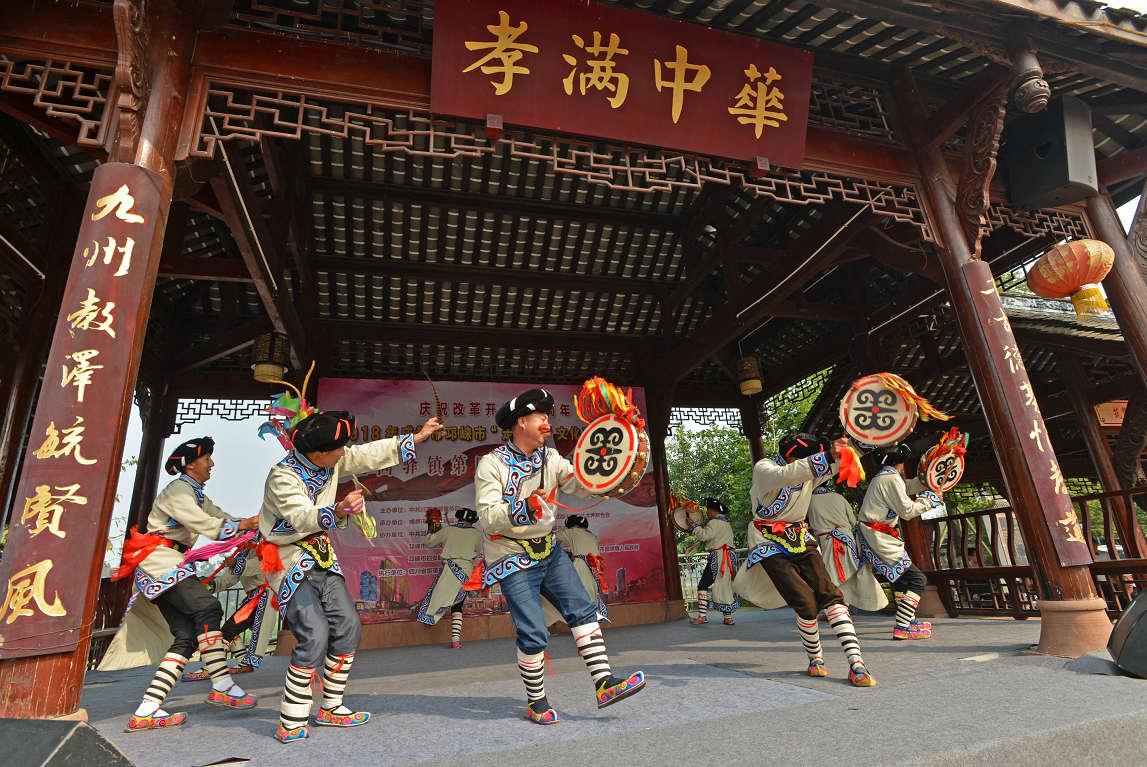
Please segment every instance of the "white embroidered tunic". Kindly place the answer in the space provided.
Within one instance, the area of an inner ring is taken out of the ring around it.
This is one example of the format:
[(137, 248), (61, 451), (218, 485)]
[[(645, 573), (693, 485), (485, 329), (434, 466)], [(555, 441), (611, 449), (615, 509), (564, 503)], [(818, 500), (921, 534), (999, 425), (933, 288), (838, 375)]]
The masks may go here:
[(878, 611), (888, 604), (887, 597), (874, 576), (871, 564), (862, 558), (854, 536), (856, 518), (851, 505), (842, 495), (823, 486), (815, 489), (808, 508), (807, 519), (811, 530), (817, 539), (829, 578), (839, 587), (847, 604), (868, 611)]
[[(912, 563), (907, 554), (899, 528), (899, 520), (915, 518), (943, 504), (938, 495), (924, 486), (917, 478), (907, 483), (894, 467), (884, 466), (871, 480), (860, 508), (856, 539), (860, 547), (861, 555), (891, 582), (899, 578)], [(908, 494), (916, 494), (915, 501)]]
[(469, 578), (481, 554), (482, 534), (471, 525), (461, 523), (453, 525), (446, 525), (437, 531), (426, 534), (425, 545), (427, 549), (442, 547), (441, 560), (445, 563), (419, 605), (417, 620), (428, 625), (435, 625), (445, 612), (464, 598), (463, 585)]
[(738, 567), (732, 527), (723, 515), (718, 514), (709, 519), (704, 526), (693, 524), (689, 526), (689, 532), (694, 538), (703, 543), (709, 555), (706, 565), (712, 573), (715, 581), (709, 590), (708, 604), (723, 613), (730, 614), (739, 609), (740, 603), (733, 590), (732, 583)]

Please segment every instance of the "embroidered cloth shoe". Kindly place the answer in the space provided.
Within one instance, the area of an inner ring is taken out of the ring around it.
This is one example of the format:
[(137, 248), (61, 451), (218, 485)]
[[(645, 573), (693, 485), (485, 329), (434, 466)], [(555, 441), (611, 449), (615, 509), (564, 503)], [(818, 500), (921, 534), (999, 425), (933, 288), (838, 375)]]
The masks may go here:
[(461, 643), (459, 642), (451, 642), (450, 647), (450, 649), (460, 649), (461, 647)]
[(541, 725), (550, 725), (560, 723), (560, 718), (557, 712), (550, 707), (546, 698), (544, 698), (528, 703), (525, 719)]
[(813, 677), (827, 677), (827, 672), (823, 660), (818, 660), (810, 662), (808, 669), (808, 676)]
[(192, 682), (205, 681), (211, 679), (209, 672), (205, 669), (201, 669), (200, 671), (194, 672), (187, 672), (182, 675), (180, 679), (183, 682)]
[(186, 713), (182, 712), (160, 716), (158, 711), (148, 716), (138, 716), (133, 714), (125, 728), (125, 732), (136, 732), (149, 729), (174, 727), (183, 724), (186, 720)]
[(706, 625), (708, 621), (706, 617), (699, 617), (688, 620), (691, 625)]
[(911, 626), (906, 628), (894, 627), (893, 640), (907, 640), (926, 639), (930, 637), (930, 630)]
[(724, 625), (735, 625), (735, 623), (732, 617), (730, 616), (725, 616), (723, 622)]
[[(366, 712), (353, 712), (342, 706), (331, 709), (320, 709), (315, 718), (316, 725), (343, 727), (352, 727), (364, 724), (370, 719), (370, 714)], [(340, 708), (345, 710), (339, 713)]]
[(854, 670), (850, 670), (849, 675), (849, 680), (853, 686), (860, 687), (875, 687), (877, 683), (874, 677), (865, 669), (862, 673), (858, 673)]
[(910, 621), (910, 626), (920, 629), (930, 630), (932, 627), (932, 623), (925, 621), (920, 621), (914, 618)]
[(239, 709), (245, 709), (254, 708), (258, 702), (258, 696), (253, 694), (248, 693), (242, 696), (233, 695), (231, 689), (224, 691), (220, 691), (212, 689), (205, 701), (207, 703), (224, 707), (229, 707)]
[(305, 726), (301, 726), (297, 728), (288, 730), (280, 723), (275, 737), (281, 742), (288, 743), (300, 741), (308, 739), (310, 735), (309, 729)]
[(639, 692), (644, 686), (645, 682), (643, 672), (637, 671), (624, 680), (611, 675), (598, 686), (596, 693), (598, 708), (603, 708)]
[(249, 664), (241, 663), (236, 666), (231, 668), (230, 671), (231, 675), (238, 674), (249, 673), (254, 671), (254, 667)]

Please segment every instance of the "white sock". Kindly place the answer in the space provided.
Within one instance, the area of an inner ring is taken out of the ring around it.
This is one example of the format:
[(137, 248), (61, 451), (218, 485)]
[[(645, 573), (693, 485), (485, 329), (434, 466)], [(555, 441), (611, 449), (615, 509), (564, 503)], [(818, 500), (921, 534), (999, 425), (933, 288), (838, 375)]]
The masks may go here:
[(344, 705), (340, 704), (339, 706), (334, 709), (331, 709), (330, 712), (335, 715), (345, 716), (354, 714), (355, 712)]
[(219, 692), (229, 692), (232, 696), (239, 697), (245, 697), (245, 693), (239, 685), (232, 680), (216, 681), (213, 680), (213, 688)]
[[(135, 716), (142, 717), (146, 717), (160, 711), (159, 704), (155, 701), (147, 699), (144, 699), (135, 712)], [(160, 717), (168, 715), (164, 712), (160, 712)]]

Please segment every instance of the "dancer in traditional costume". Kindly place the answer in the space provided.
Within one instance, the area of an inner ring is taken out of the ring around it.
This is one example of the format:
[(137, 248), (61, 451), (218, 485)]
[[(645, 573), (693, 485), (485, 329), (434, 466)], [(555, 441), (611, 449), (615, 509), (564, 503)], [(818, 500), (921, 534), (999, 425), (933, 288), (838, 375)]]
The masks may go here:
[(807, 519), (810, 528), (816, 537), (829, 578), (840, 590), (847, 605), (867, 611), (879, 611), (888, 604), (887, 596), (874, 575), (872, 565), (862, 557), (854, 536), (856, 525), (856, 516), (851, 505), (840, 493), (836, 492), (831, 482), (814, 488), (808, 510)]
[(569, 544), (569, 553), (580, 580), (590, 598), (596, 603), (598, 622), (609, 623), (607, 606), (604, 601), (604, 594), (606, 590), (604, 574), (604, 564), (600, 554), (598, 537), (589, 530), (589, 522), (586, 517), (572, 513), (566, 520), (564, 530), (558, 531), (555, 535), (557, 541)]
[(137, 593), (127, 609), (130, 616), (140, 595), (160, 612), (159, 620), (142, 602), (139, 606), (142, 618), (127, 618), (109, 651), (108, 667), (129, 667), (115, 658), (139, 644), (128, 637), (135, 629), (144, 638), (151, 627), (151, 637), (162, 636), (165, 627), (173, 639), (141, 703), (124, 729), (129, 732), (180, 725), (186, 720), (186, 713), (169, 714), (160, 707), (189, 659), (198, 650), (213, 684), (205, 703), (239, 709), (256, 707), (259, 696), (246, 693), (230, 676), (221, 629), (223, 607), (196, 576), (193, 563), (183, 563), (183, 555), (201, 535), (216, 541), (229, 540), (257, 527), (258, 517), (239, 520), (228, 515), (204, 495), (204, 485), (210, 478), (213, 462), (214, 441), (208, 436), (179, 444), (165, 463), (167, 473), (178, 476), (157, 497), (147, 518), (147, 533), (142, 535), (133, 527), (124, 549), (123, 564), (113, 575), (114, 580), (132, 574)]
[(343, 703), (343, 694), (360, 637), (361, 625), (327, 531), (348, 526), (351, 514), (362, 512), (364, 503), (361, 492), (354, 489), (336, 504), (339, 478), (378, 470), (416, 458), (415, 446), (443, 427), (433, 417), (417, 433), (344, 447), (357, 432), (356, 419), (344, 410), (311, 414), (289, 431), (293, 450), (269, 471), (258, 525), (264, 540), (257, 549), (272, 590), (297, 642), (292, 650), (276, 738), (286, 743), (310, 738), (311, 679), (323, 665), (323, 701), (315, 720), (318, 725), (347, 727), (365, 724), (371, 715), (350, 710)]
[(739, 596), (765, 609), (774, 609), (788, 604), (796, 611), (798, 628), (809, 660), (808, 675), (814, 677), (827, 676), (817, 622), (817, 612), (823, 609), (842, 646), (850, 666), (849, 681), (857, 687), (875, 686), (876, 681), (864, 665), (854, 626), (841, 592), (829, 577), (814, 536), (809, 532), (806, 517), (813, 490), (828, 481), (838, 469), (841, 451), (848, 444), (842, 439), (830, 444), (809, 434), (798, 433), (780, 440), (780, 456), (754, 464), (751, 497), (753, 516), (747, 530), (749, 553), (734, 582), (734, 589)]
[(931, 637), (931, 623), (917, 621), (914, 615), (927, 584), (927, 579), (908, 557), (899, 529), (900, 520), (915, 518), (943, 504), (942, 495), (925, 487), (920, 480), (914, 479), (906, 483), (903, 477), (904, 463), (917, 458), (937, 442), (935, 436), (910, 443), (875, 449), (867, 455), (875, 464), (882, 467), (870, 481), (860, 508), (856, 539), (860, 546), (862, 556), (890, 582), (898, 603), (893, 634), (895, 640), (924, 639)]
[[(442, 547), (441, 559), (443, 567), (419, 605), (417, 620), (433, 627), (447, 611), (451, 614), (451, 648), (459, 650), (463, 617), (463, 607), (466, 596), (465, 585), (480, 557), (482, 538), (481, 533), (473, 527), (478, 518), (477, 511), (464, 507), (455, 513), (459, 524), (442, 526), (430, 530), (425, 538), (426, 549)], [(433, 523), (427, 523), (433, 528)]]
[(557, 724), (560, 716), (549, 706), (544, 689), (544, 654), (549, 638), (541, 596), (545, 594), (571, 629), (578, 651), (590, 670), (599, 709), (637, 693), (644, 685), (644, 675), (639, 671), (623, 679), (612, 674), (597, 617), (598, 608), (583, 586), (573, 564), (554, 540), (554, 500), (557, 490), (584, 498), (592, 497), (589, 491), (577, 481), (572, 465), (544, 442), (550, 432), (549, 413), (555, 404), (552, 395), (541, 389), (531, 389), (501, 405), (494, 418), (499, 429), (512, 430), (511, 441), (482, 457), (476, 469), (476, 504), (484, 536), (483, 549), (485, 570), (482, 585), (485, 589), (499, 582), (517, 631), (518, 663), (528, 697), (526, 718), (538, 724)]
[(710, 604), (724, 615), (724, 625), (735, 625), (732, 615), (741, 605), (733, 590), (732, 581), (738, 567), (732, 528), (727, 519), (728, 510), (724, 503), (714, 498), (706, 498), (708, 520), (704, 526), (695, 523), (689, 524), (689, 532), (697, 540), (703, 543), (709, 554), (706, 566), (698, 584), (698, 616), (688, 622), (693, 625), (707, 625), (707, 610)]

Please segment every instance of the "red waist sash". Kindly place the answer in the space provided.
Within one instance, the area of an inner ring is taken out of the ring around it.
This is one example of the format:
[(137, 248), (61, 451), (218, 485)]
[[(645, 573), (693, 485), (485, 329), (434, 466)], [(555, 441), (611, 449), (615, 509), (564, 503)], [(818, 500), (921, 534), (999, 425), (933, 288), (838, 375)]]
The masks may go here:
[(132, 526), (129, 532), (129, 537), (125, 542), (121, 560), (121, 566), (114, 570), (111, 575), (111, 581), (119, 580), (130, 575), (138, 565), (152, 553), (157, 547), (164, 546), (180, 551), (186, 550), (185, 546), (154, 533), (140, 534), (136, 526)]
[(863, 524), (877, 531), (891, 536), (899, 540), (901, 537), (897, 529), (885, 523), (877, 522), (870, 522), (861, 520)]

